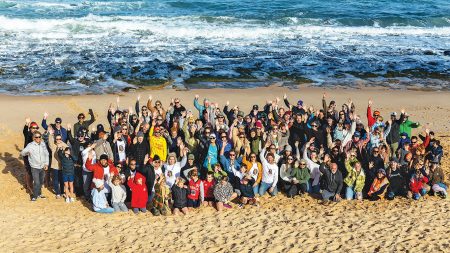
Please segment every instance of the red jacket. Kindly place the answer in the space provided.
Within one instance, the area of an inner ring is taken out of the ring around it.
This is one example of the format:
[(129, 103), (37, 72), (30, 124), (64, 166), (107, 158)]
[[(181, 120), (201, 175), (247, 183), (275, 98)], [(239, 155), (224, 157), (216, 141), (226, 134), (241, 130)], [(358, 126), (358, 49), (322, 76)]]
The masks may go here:
[(204, 196), (206, 198), (214, 198), (214, 193), (213, 195), (214, 190), (215, 182), (213, 179), (211, 182), (209, 182), (206, 180), (205, 180), (201, 182), (203, 182)]
[[(129, 179), (128, 181), (128, 185), (130, 188), (132, 193), (131, 194), (131, 207), (134, 208), (146, 208), (146, 206), (148, 199), (148, 192), (146, 184), (146, 179), (141, 173), (137, 172), (136, 173), (134, 177)], [(138, 179), (142, 179), (142, 183), (141, 184), (137, 184)]]
[(423, 184), (426, 184), (428, 182), (428, 178), (424, 176), (420, 178), (417, 178), (416, 174), (411, 177), (410, 184), (410, 188), (413, 193), (419, 193), (422, 188), (423, 188)]
[(371, 127), (375, 124), (376, 120), (373, 116), (371, 109), (371, 108), (369, 105), (367, 108), (367, 114), (368, 124), (369, 128), (373, 128)]
[(189, 189), (188, 199), (195, 200), (199, 200), (200, 194), (200, 186), (202, 182), (201, 180), (196, 180), (198, 181), (194, 182), (193, 179), (190, 179), (188, 187)]
[[(104, 169), (99, 162), (92, 164), (92, 160), (87, 159), (86, 163), (85, 164), (86, 169), (93, 172), (93, 179), (99, 179), (103, 180), (104, 178)], [(111, 160), (108, 160), (109, 169), (110, 177), (119, 174), (117, 168), (116, 168)]]

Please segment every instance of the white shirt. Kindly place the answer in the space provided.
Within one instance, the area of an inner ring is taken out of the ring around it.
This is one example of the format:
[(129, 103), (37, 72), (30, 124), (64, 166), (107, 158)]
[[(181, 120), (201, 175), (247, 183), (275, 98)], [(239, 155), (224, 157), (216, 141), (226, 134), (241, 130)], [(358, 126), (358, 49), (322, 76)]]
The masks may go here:
[(252, 167), (250, 168), (249, 173), (255, 181), (257, 180), (259, 172), (258, 168), (257, 163), (253, 163)]
[(276, 186), (278, 180), (278, 176), (279, 170), (277, 165), (275, 162), (271, 164), (267, 161), (264, 155), (265, 153), (265, 148), (261, 151), (260, 155), (260, 159), (262, 163), (263, 169), (262, 178), (262, 182), (273, 185), (272, 186), (272, 187)]
[(125, 143), (125, 141), (121, 139), (120, 139), (115, 143), (117, 143), (117, 147), (118, 151), (119, 161), (121, 161), (121, 162), (126, 160)]

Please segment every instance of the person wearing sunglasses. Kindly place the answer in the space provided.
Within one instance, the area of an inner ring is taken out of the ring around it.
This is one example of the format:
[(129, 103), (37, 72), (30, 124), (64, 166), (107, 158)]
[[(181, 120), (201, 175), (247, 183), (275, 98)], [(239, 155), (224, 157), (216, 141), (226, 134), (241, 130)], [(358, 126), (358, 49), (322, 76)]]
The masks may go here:
[(308, 192), (309, 185), (310, 173), (309, 169), (307, 167), (307, 163), (305, 159), (301, 159), (300, 161), (296, 161), (293, 168), (291, 172), (292, 181), (291, 182), (292, 187), (289, 189), (288, 196), (293, 196), (299, 194), (302, 196)]
[(33, 180), (33, 193), (31, 197), (31, 201), (35, 201), (39, 198), (46, 198), (42, 194), (41, 189), (44, 182), (44, 178), (45, 172), (48, 168), (49, 164), (49, 153), (46, 145), (42, 139), (42, 134), (38, 131), (34, 131), (33, 136), (33, 141), (31, 142), (20, 152), (21, 156), (28, 156), (28, 160), (31, 168), (31, 172)]
[[(25, 148), (29, 143), (33, 142), (34, 138), (33, 139), (34, 132), (38, 131), (39, 127), (37, 123), (30, 120), (30, 118), (26, 118), (24, 128), (23, 127), (24, 144), (23, 148)], [(24, 175), (25, 187), (30, 194), (32, 194), (33, 190), (33, 184), (31, 168), (28, 158), (28, 156), (24, 156), (23, 155), (24, 165), (26, 172)]]
[(344, 182), (346, 186), (345, 195), (347, 200), (357, 199), (358, 200), (362, 200), (363, 196), (363, 189), (365, 185), (365, 174), (362, 168), (361, 163), (357, 160), (355, 152), (350, 152), (352, 153), (347, 153), (345, 162), (345, 166), (347, 173), (345, 177)]
[(73, 126), (74, 134), (76, 134), (78, 133), (80, 128), (82, 127), (87, 130), (89, 129), (90, 125), (92, 125), (95, 121), (96, 119), (94, 113), (92, 109), (91, 110), (90, 108), (88, 113), (90, 117), (89, 120), (86, 120), (86, 117), (84, 113), (80, 113), (77, 118), (78, 120)]
[(149, 95), (149, 97), (147, 101), (147, 107), (148, 109), (151, 113), (153, 115), (156, 113), (158, 115), (162, 118), (164, 119), (166, 116), (166, 110), (164, 109), (160, 100), (157, 100), (153, 106), (152, 101), (153, 99), (151, 95)]
[(67, 130), (63, 127), (62, 126), (62, 120), (59, 116), (55, 119), (55, 123), (48, 125), (47, 123), (47, 119), (49, 115), (48, 113), (44, 113), (44, 116), (42, 120), (41, 125), (44, 130), (48, 130), (50, 127), (54, 132), (54, 137), (56, 137), (56, 135), (60, 135), (62, 137), (62, 141), (65, 142), (67, 142), (68, 138), (67, 134)]
[(56, 141), (49, 141), (49, 143), (50, 149), (54, 151), (53, 156), (53, 160), (57, 162), (52, 163), (52, 177), (53, 189), (57, 199), (61, 198), (61, 193), (63, 193), (64, 185), (62, 175), (62, 166), (59, 155), (58, 151), (61, 150), (65, 150), (65, 148), (69, 146), (64, 142), (62, 140), (62, 136), (60, 135), (55, 135), (54, 138), (51, 136), (49, 136), (49, 139), (53, 139)]

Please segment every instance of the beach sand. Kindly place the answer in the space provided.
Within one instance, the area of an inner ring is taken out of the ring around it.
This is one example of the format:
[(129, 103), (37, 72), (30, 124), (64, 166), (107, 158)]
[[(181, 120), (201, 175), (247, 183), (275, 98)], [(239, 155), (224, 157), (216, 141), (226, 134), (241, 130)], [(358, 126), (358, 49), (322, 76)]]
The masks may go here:
[[(7, 96), (1, 95), (0, 100), (1, 115), (0, 128), (0, 252), (255, 252), (412, 252), (450, 252), (450, 201), (432, 197), (417, 201), (402, 199), (374, 202), (345, 201), (327, 206), (320, 205), (318, 200), (309, 197), (288, 199), (280, 194), (274, 198), (263, 197), (260, 208), (250, 207), (240, 210), (236, 207), (219, 214), (210, 208), (202, 208), (182, 217), (154, 217), (150, 214), (122, 214), (104, 215), (93, 213), (83, 201), (67, 204), (61, 199), (57, 200), (47, 188), (43, 190), (48, 199), (30, 202), (23, 185), (23, 162), (17, 155), (23, 144), (22, 130), (25, 118), (29, 116), (39, 123), (45, 110), (50, 113), (50, 122), (57, 116), (63, 117), (63, 124), (74, 123), (79, 112), (92, 108), (98, 117), (97, 123), (105, 123), (108, 105), (116, 102), (116, 95), (98, 95), (35, 97)], [(386, 119), (391, 111), (399, 112), (402, 107), (411, 114), (411, 119), (425, 124), (430, 122), (430, 127), (442, 142), (445, 151), (450, 150), (450, 93), (375, 89), (330, 89), (310, 88), (291, 90), (279, 86), (255, 89), (229, 90), (218, 89), (185, 91), (163, 90), (144, 90), (134, 93), (120, 94), (120, 103), (124, 107), (133, 106), (138, 93), (142, 93), (142, 100), (146, 101), (149, 93), (167, 105), (171, 97), (179, 97), (186, 107), (193, 109), (192, 100), (195, 93), (218, 102), (221, 108), (228, 99), (231, 105), (239, 104), (244, 111), (249, 111), (253, 103), (261, 104), (287, 93), (292, 104), (300, 97), (307, 105), (320, 106), (322, 93), (328, 93), (327, 101), (334, 100), (340, 105), (351, 97), (356, 104), (358, 113), (365, 120), (365, 112), (369, 96), (375, 101), (373, 107), (380, 110)], [(450, 159), (446, 155), (443, 160), (444, 171), (450, 175)]]

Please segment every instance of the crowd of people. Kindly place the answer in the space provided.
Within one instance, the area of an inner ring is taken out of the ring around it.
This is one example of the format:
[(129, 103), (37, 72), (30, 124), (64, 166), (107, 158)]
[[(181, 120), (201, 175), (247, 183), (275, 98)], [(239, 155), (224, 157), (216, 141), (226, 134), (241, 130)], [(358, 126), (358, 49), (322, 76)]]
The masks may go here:
[[(55, 118), (54, 123), (48, 123), (48, 113), (44, 114), (41, 124), (27, 118), (23, 130), (25, 141), (21, 154), (24, 158), (26, 186), (30, 193), (32, 202), (44, 197), (41, 191), (43, 185), (51, 188), (56, 197), (70, 203), (81, 197), (90, 203), (94, 211), (102, 213), (127, 212), (130, 207), (134, 213), (147, 212), (148, 208), (153, 215), (186, 214), (193, 208), (211, 206), (219, 211), (230, 208), (244, 208), (248, 205), (258, 206), (263, 195), (275, 196), (281, 192), (290, 198), (308, 195), (322, 199), (322, 203), (367, 199), (373, 201), (402, 197), (418, 200), (429, 194), (447, 198), (447, 187), (441, 165), (443, 149), (435, 135), (428, 127), (411, 121), (405, 110), (388, 114), (385, 121), (380, 111), (375, 109), (370, 99), (367, 106), (367, 125), (355, 112), (355, 105), (350, 99), (339, 108), (335, 101), (327, 102), (325, 93), (322, 99), (322, 108), (315, 109), (299, 100), (292, 105), (285, 94), (282, 102), (278, 97), (260, 106), (255, 104), (249, 112), (244, 112), (237, 106), (231, 107), (228, 101), (223, 108), (205, 97), (202, 102), (197, 94), (193, 101), (194, 111), (185, 108), (178, 98), (173, 98), (167, 108), (160, 101), (149, 98), (143, 106), (138, 95), (134, 108), (120, 108), (118, 97), (116, 105), (110, 104), (107, 113), (108, 125), (98, 124), (92, 127), (96, 119), (93, 111), (89, 110), (89, 121), (84, 113), (80, 113), (76, 124), (64, 124), (60, 117)], [(422, 130), (416, 135), (412, 135), (413, 127)]]

